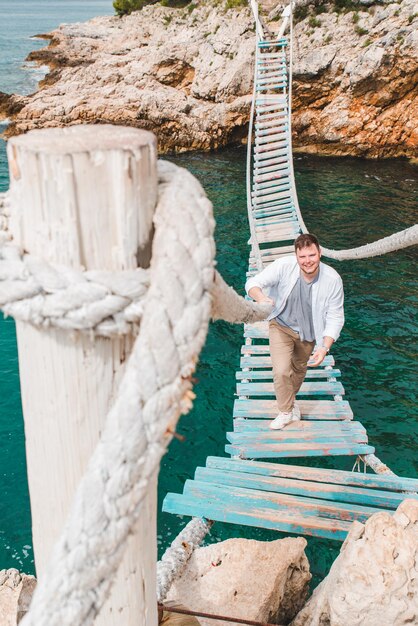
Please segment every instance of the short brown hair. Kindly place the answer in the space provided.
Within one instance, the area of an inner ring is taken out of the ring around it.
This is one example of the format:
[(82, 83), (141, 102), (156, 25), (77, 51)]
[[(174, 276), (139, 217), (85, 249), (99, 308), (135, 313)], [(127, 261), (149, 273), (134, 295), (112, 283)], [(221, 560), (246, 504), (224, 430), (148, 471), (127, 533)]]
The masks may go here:
[(302, 234), (297, 237), (294, 242), (295, 250), (296, 251), (309, 246), (315, 245), (319, 251), (320, 247), (319, 242), (316, 236), (312, 234), (306, 233), (307, 234)]

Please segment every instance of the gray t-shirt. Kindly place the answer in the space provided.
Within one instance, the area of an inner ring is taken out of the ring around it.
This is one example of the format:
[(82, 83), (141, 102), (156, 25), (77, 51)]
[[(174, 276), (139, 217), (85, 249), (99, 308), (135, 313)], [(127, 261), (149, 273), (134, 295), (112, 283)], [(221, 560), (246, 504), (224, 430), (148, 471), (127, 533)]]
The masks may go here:
[(307, 282), (300, 276), (291, 292), (283, 310), (276, 318), (277, 322), (282, 325), (286, 326), (299, 333), (301, 341), (314, 341), (315, 337), (312, 314), (312, 285), (319, 279), (319, 272), (312, 282)]

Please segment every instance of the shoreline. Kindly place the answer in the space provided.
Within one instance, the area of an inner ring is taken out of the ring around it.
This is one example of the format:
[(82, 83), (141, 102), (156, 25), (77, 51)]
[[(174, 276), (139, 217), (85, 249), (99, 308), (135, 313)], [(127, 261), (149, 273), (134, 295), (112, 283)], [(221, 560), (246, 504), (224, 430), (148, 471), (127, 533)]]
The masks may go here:
[[(123, 18), (112, 16), (98, 17), (83, 23), (65, 24), (49, 33), (41, 33), (32, 37), (50, 41), (47, 46), (29, 53), (25, 61), (48, 66), (49, 71), (39, 82), (37, 91), (29, 96), (0, 93), (0, 116), (11, 118), (5, 138), (36, 128), (88, 123), (110, 123), (144, 128), (157, 133), (160, 153), (169, 154), (199, 150), (210, 151), (223, 147), (246, 143), (251, 95), (254, 57), (254, 32), (251, 15), (247, 9), (225, 11), (206, 3), (191, 11), (152, 5)], [(305, 19), (295, 25), (296, 53), (294, 63), (293, 145), (295, 153), (325, 156), (348, 156), (380, 159), (405, 157), (414, 163), (418, 152), (418, 134), (412, 122), (418, 109), (418, 99), (410, 89), (408, 74), (412, 85), (415, 64), (418, 72), (417, 52), (407, 48), (415, 41), (413, 26), (401, 45), (410, 40), (400, 60), (392, 50), (400, 9), (389, 11), (390, 7), (378, 7), (374, 13), (360, 10), (360, 23), (369, 21), (387, 35), (365, 48), (360, 38), (345, 49), (344, 37), (352, 38), (352, 15), (320, 14), (326, 33), (333, 27), (339, 29), (341, 44), (337, 47), (318, 32), (306, 31)], [(394, 32), (386, 34), (391, 23)]]

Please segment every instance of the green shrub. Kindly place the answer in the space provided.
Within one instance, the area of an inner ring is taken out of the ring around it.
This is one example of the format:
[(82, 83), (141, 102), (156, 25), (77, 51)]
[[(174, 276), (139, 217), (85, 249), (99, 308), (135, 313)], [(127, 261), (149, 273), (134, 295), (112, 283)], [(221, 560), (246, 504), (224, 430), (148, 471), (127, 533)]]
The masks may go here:
[(418, 16), (418, 13), (413, 13), (415, 14), (409, 15), (408, 19), (408, 23), (411, 24), (414, 19)]
[(294, 11), (293, 15), (295, 23), (302, 21), (308, 16), (309, 10), (308, 6), (304, 5), (305, 6), (297, 6), (295, 10)]
[[(141, 10), (143, 8), (148, 5), (156, 4), (158, 0), (114, 0), (113, 4), (116, 14), (120, 16), (127, 15), (135, 11)], [(172, 8), (180, 8), (185, 6), (189, 4), (190, 0), (161, 0), (161, 5)]]
[(353, 24), (357, 24), (360, 18), (358, 12), (354, 12), (352, 18), (352, 20)]
[(369, 31), (366, 29), (359, 26), (356, 26), (355, 29), (355, 31), (358, 36), (362, 36), (368, 34)]
[(356, 3), (352, 0), (334, 0), (334, 10), (339, 13), (344, 12), (348, 12), (357, 9), (357, 7)]
[(247, 0), (227, 0), (226, 5), (226, 9), (231, 9), (249, 6)]
[(315, 28), (321, 26), (321, 21), (317, 18), (313, 16), (312, 15), (309, 19), (309, 25), (311, 28)]
[(363, 47), (367, 47), (372, 44), (372, 40), (369, 38), (367, 39), (366, 39), (362, 45)]
[(330, 34), (324, 39), (324, 42), (325, 44), (329, 44), (333, 39), (333, 38), (332, 34)]
[(322, 14), (327, 12), (327, 6), (324, 4), (319, 4), (314, 7), (314, 10), (315, 14)]

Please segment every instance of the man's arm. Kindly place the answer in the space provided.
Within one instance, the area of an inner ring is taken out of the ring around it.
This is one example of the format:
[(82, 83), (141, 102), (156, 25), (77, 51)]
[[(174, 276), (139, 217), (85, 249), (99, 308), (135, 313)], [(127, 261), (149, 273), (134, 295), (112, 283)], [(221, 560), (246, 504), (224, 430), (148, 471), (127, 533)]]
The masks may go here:
[(253, 287), (248, 290), (248, 295), (254, 300), (258, 303), (262, 303), (263, 302), (268, 303), (274, 306), (275, 303), (274, 303), (273, 299), (264, 294), (261, 288), (256, 286)]
[(314, 367), (319, 366), (323, 361), (333, 344), (338, 338), (344, 323), (344, 298), (343, 285), (340, 277), (333, 291), (332, 295), (328, 304), (328, 308), (322, 344), (318, 346), (308, 363), (309, 366)]
[(248, 279), (245, 286), (247, 294), (257, 302), (267, 302), (273, 305), (275, 304), (273, 300), (263, 292), (264, 290), (279, 283), (280, 279), (280, 261), (275, 261), (265, 268), (258, 274)]

